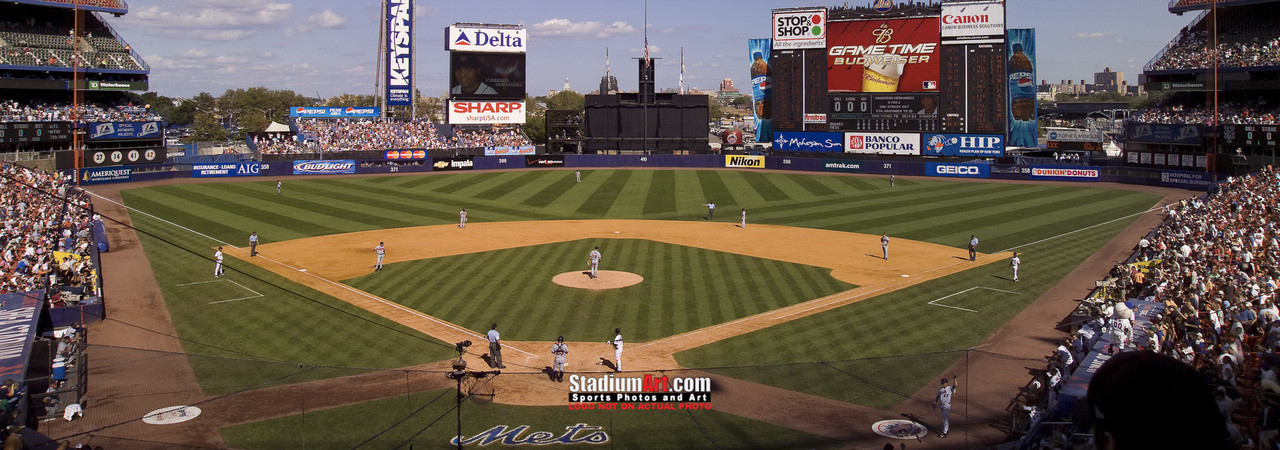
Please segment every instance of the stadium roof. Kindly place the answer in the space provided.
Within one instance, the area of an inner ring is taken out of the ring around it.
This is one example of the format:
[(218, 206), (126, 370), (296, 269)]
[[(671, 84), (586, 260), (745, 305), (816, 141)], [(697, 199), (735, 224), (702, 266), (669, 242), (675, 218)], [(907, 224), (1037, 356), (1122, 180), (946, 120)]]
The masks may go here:
[(1275, 2), (1280, 0), (1169, 0), (1169, 12), (1180, 14), (1189, 11), (1205, 10), (1212, 9), (1214, 5), (1215, 1), (1218, 7), (1226, 7)]

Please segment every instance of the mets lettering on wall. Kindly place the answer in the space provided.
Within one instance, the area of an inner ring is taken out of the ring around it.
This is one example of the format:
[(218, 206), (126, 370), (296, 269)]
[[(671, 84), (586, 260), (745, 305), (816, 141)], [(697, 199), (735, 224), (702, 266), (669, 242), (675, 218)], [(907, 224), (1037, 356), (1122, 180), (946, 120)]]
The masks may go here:
[(411, 105), (412, 101), (411, 82), (413, 78), (411, 65), (412, 53), (412, 17), (413, 13), (412, 0), (387, 0), (386, 23), (387, 74), (386, 85), (387, 104), (400, 106)]
[(773, 35), (772, 45), (774, 49), (824, 48), (826, 44), (827, 20), (827, 13), (826, 8), (820, 9), (790, 10), (781, 11), (776, 9), (773, 13)]
[(447, 28), (447, 50), (469, 52), (487, 52), (522, 53), (526, 51), (527, 36), (525, 29), (497, 28), (484, 28), (454, 25)]
[(526, 110), (524, 101), (451, 101), (449, 107), (449, 124), (523, 124), (526, 120)]

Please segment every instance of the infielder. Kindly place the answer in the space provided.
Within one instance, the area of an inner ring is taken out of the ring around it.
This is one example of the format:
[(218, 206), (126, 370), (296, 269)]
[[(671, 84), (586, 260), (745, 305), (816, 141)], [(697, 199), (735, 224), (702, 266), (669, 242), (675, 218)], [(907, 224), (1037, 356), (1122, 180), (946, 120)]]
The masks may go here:
[(620, 333), (620, 328), (615, 328), (616, 335), (614, 339), (607, 342), (614, 346), (615, 360), (615, 371), (620, 372), (621, 370), (621, 358), (623, 350), (623, 338)]
[(281, 194), (282, 185), (282, 181), (278, 180), (276, 184), (276, 186), (277, 194)]
[(575, 171), (575, 177), (576, 183), (580, 183), (581, 181), (581, 175), (580, 171)]
[(596, 247), (589, 253), (588, 260), (590, 271), (590, 278), (594, 279), (598, 277), (598, 265), (600, 260), (602, 256), (597, 247)]
[(740, 227), (745, 229), (746, 225), (746, 212), (744, 207), (741, 212), (741, 223)]
[(256, 256), (256, 247), (258, 243), (258, 238), (254, 230), (249, 238), (250, 248), (250, 256), (252, 257)]
[(970, 261), (976, 261), (976, 248), (979, 243), (979, 241), (976, 235), (971, 235), (971, 238), (969, 242), (969, 255)]
[(1011, 265), (1013, 273), (1013, 281), (1018, 281), (1018, 272), (1020, 265), (1020, 259), (1015, 251), (1011, 260)]
[(951, 408), (951, 401), (956, 389), (955, 381), (953, 376), (952, 384), (948, 384), (948, 380), (944, 377), (941, 381), (942, 386), (937, 393), (935, 402), (933, 408), (941, 407), (942, 430), (937, 436), (941, 438), (945, 438), (949, 431), (949, 415)]
[(489, 343), (491, 361), (491, 366), (498, 368), (506, 368), (502, 363), (500, 337), (499, 333), (496, 329), (497, 326), (495, 322), (486, 336)]
[(569, 352), (567, 346), (565, 345), (563, 336), (559, 336), (556, 343), (552, 347), (551, 351), (554, 356), (554, 362), (552, 368), (554, 373), (554, 377), (558, 382), (563, 382), (564, 368), (566, 364), (566, 356)]
[(887, 261), (887, 255), (889, 243), (889, 238), (887, 237), (887, 233), (882, 233), (881, 241), (882, 247), (883, 259)]
[(459, 214), (460, 218), (460, 223), (459, 227), (461, 228), (465, 228), (466, 223), (467, 219), (467, 212), (463, 209), (462, 209)]
[(712, 201), (707, 203), (703, 205), (708, 207), (708, 212), (707, 216), (704, 220), (710, 220), (712, 219), (714, 214), (715, 205)]
[(215, 266), (214, 275), (215, 277), (219, 277), (224, 273), (223, 268), (223, 256), (222, 247), (220, 246), (215, 253), (214, 258), (216, 262)]
[(385, 250), (384, 243), (380, 242), (374, 249), (376, 257), (375, 271), (382, 269), (384, 256), (385, 256)]

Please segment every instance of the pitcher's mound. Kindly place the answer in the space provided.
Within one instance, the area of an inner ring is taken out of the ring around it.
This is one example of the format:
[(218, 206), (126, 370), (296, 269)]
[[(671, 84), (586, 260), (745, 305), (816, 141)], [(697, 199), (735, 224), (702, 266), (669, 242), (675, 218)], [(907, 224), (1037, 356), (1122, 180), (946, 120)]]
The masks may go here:
[(616, 271), (598, 270), (598, 278), (592, 279), (587, 271), (577, 271), (562, 273), (554, 276), (552, 281), (557, 284), (568, 287), (595, 290), (599, 290), (619, 288), (635, 285), (643, 281), (643, 277), (635, 273)]

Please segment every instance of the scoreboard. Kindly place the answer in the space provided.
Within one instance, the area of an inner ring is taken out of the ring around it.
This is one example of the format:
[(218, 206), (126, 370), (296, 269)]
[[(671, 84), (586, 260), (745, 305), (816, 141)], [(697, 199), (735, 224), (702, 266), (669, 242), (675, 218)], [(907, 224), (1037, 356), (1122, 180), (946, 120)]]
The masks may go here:
[(947, 133), (982, 134), (1006, 134), (1006, 121), (1005, 46), (1001, 44), (961, 44), (943, 46), (941, 106), (943, 113), (942, 130)]
[(71, 142), (72, 127), (70, 122), (14, 122), (12, 123), (0, 123), (0, 144), (56, 143)]
[(856, 94), (829, 94), (830, 105), (828, 114), (831, 131), (916, 132), (939, 132), (938, 109), (938, 95), (930, 93), (874, 94), (858, 93)]

